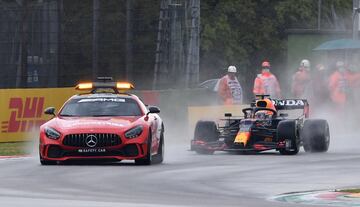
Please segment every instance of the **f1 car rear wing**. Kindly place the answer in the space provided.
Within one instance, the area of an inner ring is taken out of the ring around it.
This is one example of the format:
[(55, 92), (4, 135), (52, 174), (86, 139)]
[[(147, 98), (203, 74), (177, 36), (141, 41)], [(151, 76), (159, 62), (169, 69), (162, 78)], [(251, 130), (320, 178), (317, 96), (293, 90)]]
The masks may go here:
[(281, 100), (272, 100), (274, 103), (276, 109), (279, 110), (290, 110), (299, 109), (303, 109), (309, 106), (308, 101), (305, 99), (283, 99)]
[[(305, 99), (271, 99), (272, 103), (273, 102), (276, 109), (277, 110), (290, 110), (303, 109), (303, 112), (305, 116), (305, 118), (308, 118), (309, 116), (309, 104), (307, 100)], [(254, 107), (256, 106), (256, 101), (255, 101), (251, 103), (251, 106)]]

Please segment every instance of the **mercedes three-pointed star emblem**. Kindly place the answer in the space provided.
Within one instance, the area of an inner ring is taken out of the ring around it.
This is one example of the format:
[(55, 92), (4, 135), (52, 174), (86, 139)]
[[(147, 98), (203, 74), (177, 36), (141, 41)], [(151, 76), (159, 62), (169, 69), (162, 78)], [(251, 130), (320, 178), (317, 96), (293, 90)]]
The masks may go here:
[(87, 146), (93, 148), (91, 147), (95, 147), (97, 145), (98, 139), (95, 135), (89, 135), (87, 136), (85, 141)]

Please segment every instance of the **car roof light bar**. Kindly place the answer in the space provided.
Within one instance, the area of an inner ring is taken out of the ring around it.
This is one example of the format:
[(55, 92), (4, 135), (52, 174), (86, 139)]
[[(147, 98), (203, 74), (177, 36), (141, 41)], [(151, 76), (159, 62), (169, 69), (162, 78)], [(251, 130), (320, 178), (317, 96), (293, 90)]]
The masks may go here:
[(90, 90), (92, 94), (93, 93), (99, 93), (97, 92), (101, 90), (97, 90), (99, 89), (109, 89), (113, 90), (113, 93), (124, 93), (128, 90), (134, 89), (134, 85), (128, 82), (96, 82), (92, 83), (88, 82), (90, 83), (81, 83), (76, 86), (76, 90)]

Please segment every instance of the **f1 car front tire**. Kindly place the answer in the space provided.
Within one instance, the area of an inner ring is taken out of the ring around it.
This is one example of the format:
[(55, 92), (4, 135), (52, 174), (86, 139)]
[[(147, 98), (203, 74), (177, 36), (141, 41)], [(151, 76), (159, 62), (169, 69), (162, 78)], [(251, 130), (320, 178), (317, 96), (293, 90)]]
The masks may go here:
[(283, 148), (279, 149), (280, 154), (285, 155), (294, 155), (298, 153), (299, 151), (300, 145), (300, 141), (297, 135), (298, 134), (297, 131), (296, 121), (294, 120), (285, 120), (278, 123), (277, 132), (278, 140), (280, 141), (284, 141), (289, 140), (291, 144), (291, 147), (289, 148)]
[[(204, 121), (200, 120), (202, 121), (198, 121), (195, 128), (194, 136), (194, 140), (198, 140), (203, 141), (208, 143), (210, 142), (214, 142), (218, 141), (219, 137), (219, 131), (218, 131), (216, 123), (213, 121)], [(201, 149), (195, 149), (195, 151), (199, 154), (213, 154), (214, 152), (213, 150)]]
[(328, 122), (326, 120), (318, 119), (309, 119), (304, 122), (304, 125), (301, 131), (301, 138), (303, 142), (304, 150), (307, 152), (324, 152), (328, 151), (329, 146), (330, 142), (330, 134)]
[(195, 128), (194, 136), (194, 140), (201, 140), (206, 142), (210, 142), (217, 141), (219, 138), (219, 134), (216, 123), (213, 121), (198, 121)]

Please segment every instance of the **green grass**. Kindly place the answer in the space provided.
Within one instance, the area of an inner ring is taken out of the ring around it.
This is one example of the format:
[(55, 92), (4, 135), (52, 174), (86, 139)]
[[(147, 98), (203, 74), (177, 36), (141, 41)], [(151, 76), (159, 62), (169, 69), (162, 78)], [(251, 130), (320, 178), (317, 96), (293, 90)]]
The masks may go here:
[(343, 190), (339, 190), (339, 192), (352, 193), (360, 193), (360, 189), (341, 189)]
[(29, 149), (30, 143), (28, 142), (12, 142), (10, 143), (0, 143), (0, 156), (7, 156), (22, 155), (26, 155), (31, 153), (31, 150)]

